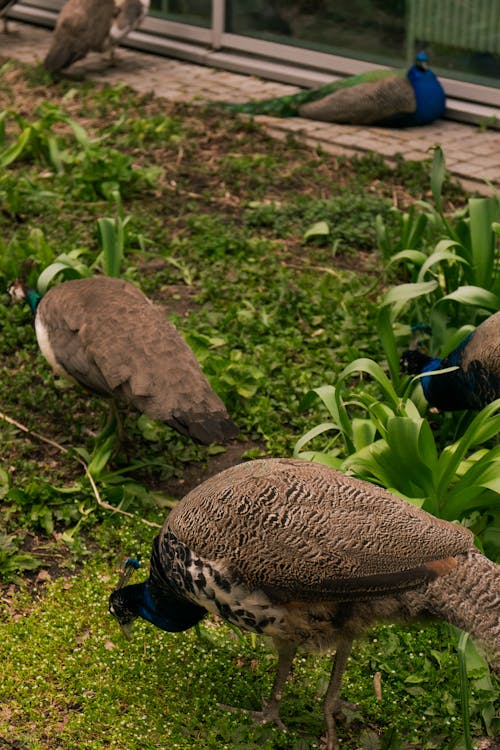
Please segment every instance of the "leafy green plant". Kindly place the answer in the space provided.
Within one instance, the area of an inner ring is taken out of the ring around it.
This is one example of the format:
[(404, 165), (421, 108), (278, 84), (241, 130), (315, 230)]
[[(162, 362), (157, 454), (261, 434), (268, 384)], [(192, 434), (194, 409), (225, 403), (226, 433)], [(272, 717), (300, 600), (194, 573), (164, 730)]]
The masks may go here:
[[(0, 166), (4, 168), (21, 159), (40, 160), (52, 167), (58, 173), (62, 172), (68, 156), (62, 144), (63, 140), (55, 135), (54, 126), (58, 124), (64, 124), (69, 126), (77, 143), (83, 147), (87, 147), (89, 143), (87, 133), (81, 125), (64, 113), (59, 106), (46, 102), (38, 108), (39, 119), (29, 122), (13, 110), (5, 110), (0, 113)], [(7, 130), (6, 126), (9, 121), (14, 122), (20, 132), (12, 144), (7, 142)]]
[(15, 536), (4, 534), (0, 529), (0, 580), (20, 582), (22, 579), (21, 574), (26, 571), (33, 570), (41, 566), (42, 563), (40, 559), (29, 553), (20, 551), (18, 543)]
[[(75, 120), (67, 115), (59, 105), (47, 102), (38, 107), (39, 119), (30, 122), (12, 110), (5, 110), (0, 113), (0, 167), (7, 167), (20, 160), (42, 162), (48, 165), (58, 175), (68, 172), (72, 173), (75, 179), (73, 188), (80, 198), (95, 199), (96, 195), (105, 196), (113, 188), (129, 193), (138, 185), (155, 186), (163, 171), (161, 167), (151, 166), (145, 168), (135, 167), (130, 156), (106, 145), (102, 138), (90, 139), (85, 129)], [(9, 142), (6, 125), (11, 122), (17, 126), (19, 134), (13, 142)], [(73, 143), (69, 140), (66, 134), (57, 127), (61, 125), (68, 126), (73, 136)]]
[[(451, 217), (445, 215), (442, 204), (442, 190), (445, 173), (444, 153), (436, 146), (432, 165), (431, 184), (434, 205), (422, 202), (417, 203), (423, 212), (418, 214), (415, 208), (406, 214), (399, 214), (398, 236), (392, 239), (381, 217), (377, 221), (378, 244), (389, 268), (402, 262), (412, 275), (412, 282), (391, 287), (381, 304), (392, 307), (391, 317), (393, 323), (408, 305), (412, 304), (411, 318), (415, 323), (428, 322), (432, 330), (431, 348), (434, 353), (441, 352), (443, 356), (452, 349), (464, 331), (456, 331), (463, 324), (481, 320), (487, 312), (496, 312), (500, 307), (500, 269), (497, 237), (500, 233), (500, 203), (497, 197), (469, 198), (466, 210), (461, 210)], [(434, 245), (425, 231), (429, 225), (441, 236)]]
[[(391, 382), (377, 363), (367, 358), (352, 363), (343, 370), (335, 386), (323, 386), (315, 389), (306, 396), (302, 406), (307, 407), (314, 399), (319, 398), (331, 416), (329, 421), (321, 423), (307, 432), (295, 445), (295, 454), (303, 458), (316, 460), (353, 473), (359, 476), (396, 492), (435, 515), (450, 520), (461, 520), (475, 511), (485, 512), (497, 506), (500, 489), (500, 446), (487, 447), (500, 430), (500, 400), (488, 405), (472, 419), (460, 438), (451, 444), (440, 448), (427, 420), (423, 418), (412, 400), (398, 395)], [(359, 390), (344, 397), (343, 382), (355, 373), (365, 373), (374, 379), (382, 394)], [(319, 450), (304, 450), (306, 446), (320, 436), (332, 436), (326, 447)]]

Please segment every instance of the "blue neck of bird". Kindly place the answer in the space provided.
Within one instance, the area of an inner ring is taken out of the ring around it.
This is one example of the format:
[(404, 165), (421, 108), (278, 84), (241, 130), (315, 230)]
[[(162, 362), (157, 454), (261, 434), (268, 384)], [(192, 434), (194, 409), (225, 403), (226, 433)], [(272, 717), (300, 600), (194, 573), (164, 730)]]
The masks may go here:
[[(152, 597), (150, 582), (146, 581), (137, 585), (136, 594), (138, 598), (138, 615), (159, 628), (168, 632), (177, 632), (186, 630), (197, 624), (207, 614), (205, 609), (186, 600), (161, 592), (156, 599)], [(136, 588), (131, 585), (128, 589)]]
[[(433, 358), (422, 368), (421, 372), (432, 372), (436, 370), (440, 369), (442, 360), (438, 358)], [(422, 387), (426, 396), (428, 396), (429, 390), (431, 383), (432, 377), (422, 377), (421, 380)]]
[(32, 288), (27, 288), (26, 293), (26, 300), (33, 314), (35, 314), (38, 305), (41, 299), (41, 295)]

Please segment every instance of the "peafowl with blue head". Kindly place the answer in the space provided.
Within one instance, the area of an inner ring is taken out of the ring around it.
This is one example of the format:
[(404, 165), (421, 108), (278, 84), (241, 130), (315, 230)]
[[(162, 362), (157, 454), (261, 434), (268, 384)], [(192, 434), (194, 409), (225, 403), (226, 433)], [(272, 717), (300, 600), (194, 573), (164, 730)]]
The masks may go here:
[[(422, 388), (429, 405), (443, 411), (478, 410), (500, 397), (500, 311), (485, 320), (472, 332), (449, 354), (443, 358), (434, 358), (417, 349), (406, 350), (401, 357), (401, 370), (409, 374), (421, 375)], [(455, 368), (449, 372), (433, 375), (437, 370)]]
[(40, 350), (55, 373), (95, 394), (109, 398), (115, 406), (131, 407), (153, 419), (157, 419), (199, 443), (226, 442), (239, 433), (224, 404), (208, 382), (193, 352), (174, 326), (166, 319), (164, 310), (150, 301), (137, 286), (121, 279), (105, 276), (94, 276), (89, 278), (69, 280), (52, 287), (42, 296), (18, 279), (8, 289), (13, 301), (27, 301), (32, 312), (35, 331)]
[(475, 549), (472, 533), (463, 527), (437, 518), (380, 488), (317, 463), (279, 458), (252, 461), (229, 468), (195, 488), (173, 509), (152, 546), (149, 577), (141, 583), (118, 587), (110, 596), (109, 609), (129, 638), (133, 620), (140, 617), (165, 631), (183, 631), (195, 625), (209, 612), (242, 629), (271, 637), (279, 656), (270, 699), (261, 711), (252, 712), (256, 721), (280, 723), (280, 701), (297, 649), (336, 651), (324, 705), (327, 750), (339, 750), (337, 720), (342, 704), (340, 697), (342, 678), (353, 642), (377, 622), (408, 622), (431, 618), (442, 619), (470, 632), (483, 648), (494, 668), (500, 672), (500, 568)]
[(295, 94), (261, 101), (242, 103), (217, 103), (220, 107), (233, 112), (255, 115), (262, 114), (280, 117), (298, 116), (323, 121), (347, 124), (377, 125), (391, 127), (406, 127), (426, 125), (443, 116), (447, 104), (443, 87), (435, 74), (429, 67), (427, 53), (421, 52), (416, 55), (415, 63), (407, 70), (375, 70), (338, 80), (331, 83)]

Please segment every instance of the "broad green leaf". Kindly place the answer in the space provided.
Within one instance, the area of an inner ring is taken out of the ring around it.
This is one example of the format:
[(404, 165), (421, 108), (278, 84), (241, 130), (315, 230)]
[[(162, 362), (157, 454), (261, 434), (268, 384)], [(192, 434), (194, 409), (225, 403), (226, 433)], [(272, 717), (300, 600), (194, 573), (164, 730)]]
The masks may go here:
[(442, 451), (438, 461), (436, 481), (438, 497), (444, 495), (453, 479), (460, 463), (464, 458), (467, 452), (472, 446), (477, 445), (499, 434), (500, 430), (500, 416), (495, 413), (500, 410), (500, 399), (497, 400), (488, 405), (476, 415), (461, 438), (455, 443), (447, 447)]
[(492, 292), (477, 286), (466, 285), (461, 287), (441, 298), (436, 304), (451, 300), (464, 304), (480, 307), (496, 312), (500, 309), (500, 297)]
[(334, 431), (338, 432), (339, 428), (334, 422), (324, 422), (310, 429), (297, 441), (294, 447), (294, 456), (301, 452), (304, 446), (316, 437), (329, 431)]
[(470, 231), (472, 262), (475, 285), (486, 288), (491, 288), (491, 284), (494, 277), (495, 253), (495, 237), (491, 226), (499, 217), (499, 208), (498, 199), (494, 197), (481, 198), (469, 198)]
[(342, 461), (338, 458), (334, 456), (324, 453), (320, 452), (304, 452), (297, 456), (300, 460), (310, 461), (328, 466), (333, 469), (337, 470), (341, 470)]
[(17, 160), (22, 155), (30, 140), (33, 132), (31, 127), (26, 127), (21, 134), (15, 143), (1, 152), (0, 153), (0, 167), (5, 167)]
[(394, 388), (391, 382), (378, 363), (373, 360), (366, 358), (359, 358), (348, 365), (341, 373), (339, 377), (339, 383), (352, 375), (360, 372), (364, 372), (372, 377), (378, 384), (381, 388), (391, 404), (397, 407), (399, 401), (399, 397)]
[(70, 126), (73, 131), (76, 140), (81, 146), (86, 147), (89, 145), (90, 141), (86, 130), (78, 123), (74, 120), (70, 118), (64, 118), (65, 122)]
[[(416, 486), (421, 487), (423, 491), (418, 494), (433, 495), (433, 471), (437, 462), (437, 453), (431, 430), (426, 420), (422, 419), (416, 421), (402, 417), (395, 417), (388, 422), (387, 441), (395, 464), (405, 476), (405, 480), (410, 480)], [(394, 485), (400, 487), (399, 482)]]
[(330, 235), (330, 227), (327, 221), (320, 221), (315, 223), (304, 232), (303, 239), (306, 240), (316, 237), (324, 237)]
[[(437, 248), (427, 259), (420, 269), (417, 279), (418, 283), (422, 283), (427, 272), (436, 265), (445, 261), (449, 261), (451, 263), (459, 263), (466, 264), (467, 262), (465, 259), (446, 249), (437, 250)], [(458, 244), (452, 241), (446, 241), (446, 244), (450, 246)]]
[(463, 326), (462, 326), (454, 332), (451, 336), (447, 337), (445, 342), (444, 342), (440, 352), (441, 357), (445, 357), (457, 347), (475, 328), (473, 325), (468, 324)]
[(38, 278), (37, 285), (38, 292), (43, 295), (47, 290), (50, 284), (58, 274), (62, 272), (65, 279), (72, 279), (81, 278), (82, 276), (79, 269), (72, 263), (61, 261), (56, 261), (45, 268)]
[(352, 430), (354, 446), (356, 450), (358, 450), (368, 445), (371, 445), (375, 437), (376, 431), (375, 425), (373, 423), (370, 419), (366, 419), (354, 418), (352, 421)]
[(426, 260), (428, 256), (423, 252), (418, 250), (410, 249), (405, 249), (394, 254), (390, 259), (387, 267), (402, 261), (409, 261), (420, 267)]
[(120, 221), (106, 217), (98, 219), (97, 223), (99, 244), (102, 249), (103, 265), (105, 274), (114, 277), (119, 277), (123, 258), (123, 242), (122, 231), (119, 225)]
[(418, 297), (430, 294), (438, 288), (438, 283), (435, 279), (427, 282), (401, 284), (388, 290), (381, 302), (381, 306), (389, 305), (404, 304)]
[(50, 163), (58, 175), (62, 173), (64, 169), (63, 162), (60, 149), (56, 138), (51, 136), (47, 140), (49, 156)]

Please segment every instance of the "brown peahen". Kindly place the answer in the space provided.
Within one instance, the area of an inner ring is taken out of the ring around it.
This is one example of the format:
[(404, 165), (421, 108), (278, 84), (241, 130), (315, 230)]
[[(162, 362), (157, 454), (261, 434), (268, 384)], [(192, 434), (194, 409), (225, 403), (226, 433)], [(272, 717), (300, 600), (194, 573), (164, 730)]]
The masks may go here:
[(65, 378), (76, 382), (93, 392), (133, 407), (151, 418), (160, 420), (199, 443), (224, 442), (235, 436), (238, 431), (221, 400), (207, 381), (192, 351), (173, 325), (167, 321), (163, 310), (154, 304), (133, 284), (111, 277), (96, 277), (67, 281), (52, 288), (42, 297), (18, 280), (8, 290), (14, 300), (26, 299), (33, 312), (36, 336), (42, 353), (55, 372)]
[[(479, 410), (500, 397), (500, 311), (485, 320), (456, 347), (452, 352), (442, 359), (430, 357), (418, 349), (409, 349), (401, 355), (401, 367), (404, 372), (411, 374), (430, 373), (421, 378), (423, 392), (430, 405), (444, 411), (472, 409)], [(458, 368), (446, 373), (431, 375), (437, 370), (445, 369), (451, 367)]]
[(86, 56), (90, 51), (103, 52), (109, 50), (113, 62), (115, 47), (129, 32), (138, 27), (148, 12), (150, 0), (69, 0), (62, 9), (57, 19), (51, 46), (44, 60), (44, 66), (51, 73), (59, 72)]
[(283, 689), (298, 647), (314, 649), (335, 648), (336, 654), (324, 704), (328, 750), (339, 749), (335, 720), (339, 711), (342, 676), (354, 641), (377, 622), (409, 622), (417, 619), (440, 618), (468, 631), (483, 647), (496, 670), (500, 670), (500, 568), (475, 549), (472, 534), (463, 527), (440, 520), (380, 488), (318, 464), (286, 459), (263, 459), (239, 465), (218, 474), (194, 489), (173, 509), (153, 544), (149, 578), (142, 583), (120, 587), (111, 594), (109, 608), (128, 636), (134, 619), (140, 616), (165, 631), (182, 631), (198, 623), (209, 611), (244, 629), (271, 636), (278, 652), (278, 665), (269, 703), (257, 715), (258, 720), (279, 722), (279, 708)]
[(337, 80), (317, 88), (301, 91), (296, 94), (259, 101), (243, 103), (218, 103), (214, 105), (233, 112), (254, 115), (262, 114), (281, 117), (297, 116), (323, 121), (350, 124), (381, 125), (395, 127), (426, 125), (443, 116), (446, 104), (444, 91), (437, 77), (428, 66), (428, 59), (426, 53), (418, 53), (415, 63), (408, 71), (380, 69)]

